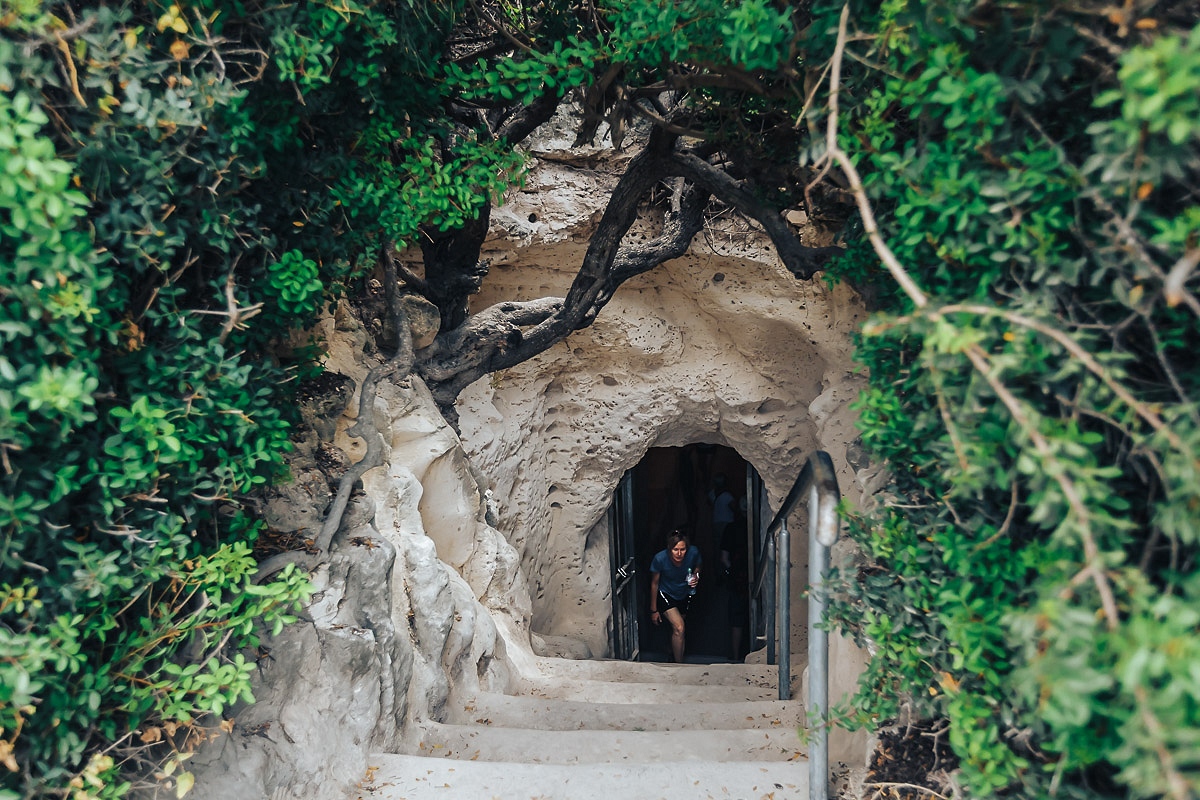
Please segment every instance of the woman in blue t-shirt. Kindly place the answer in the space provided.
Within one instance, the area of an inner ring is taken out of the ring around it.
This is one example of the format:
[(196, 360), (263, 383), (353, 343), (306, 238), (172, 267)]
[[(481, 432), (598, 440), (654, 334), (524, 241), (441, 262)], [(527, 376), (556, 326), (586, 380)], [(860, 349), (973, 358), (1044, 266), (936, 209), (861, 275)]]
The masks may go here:
[(665, 618), (672, 628), (671, 645), (673, 660), (677, 663), (682, 663), (685, 646), (685, 616), (699, 580), (701, 557), (698, 548), (690, 545), (688, 537), (681, 531), (675, 530), (668, 536), (666, 548), (655, 555), (650, 565), (651, 579), (651, 621), (657, 625)]

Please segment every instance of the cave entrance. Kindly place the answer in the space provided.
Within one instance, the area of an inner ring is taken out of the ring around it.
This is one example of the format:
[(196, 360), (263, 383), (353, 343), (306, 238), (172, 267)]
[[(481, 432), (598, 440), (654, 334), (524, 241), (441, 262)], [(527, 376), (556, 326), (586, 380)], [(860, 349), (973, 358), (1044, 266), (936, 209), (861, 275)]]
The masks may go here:
[[(731, 447), (700, 443), (679, 447), (651, 448), (639, 464), (626, 472), (618, 487), (611, 511), (613, 587), (612, 650), (614, 657), (628, 660), (667, 661), (670, 655), (668, 626), (651, 624), (649, 613), (650, 561), (664, 547), (667, 534), (677, 527), (686, 530), (702, 555), (701, 585), (689, 612), (686, 660), (700, 662), (741, 661), (749, 650), (748, 577), (759, 533), (746, 523), (744, 497), (755, 497), (761, 482), (755, 469)], [(732, 506), (734, 522), (728, 523), (714, 516), (714, 499), (724, 491), (731, 495), (723, 503)], [(728, 554), (729, 570), (723, 563), (722, 551)]]

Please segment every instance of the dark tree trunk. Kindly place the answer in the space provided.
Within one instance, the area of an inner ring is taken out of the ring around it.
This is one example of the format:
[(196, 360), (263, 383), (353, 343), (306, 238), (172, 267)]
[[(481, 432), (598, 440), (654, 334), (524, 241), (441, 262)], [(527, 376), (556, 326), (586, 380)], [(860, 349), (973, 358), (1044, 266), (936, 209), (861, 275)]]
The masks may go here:
[(478, 291), (488, 270), (488, 265), (480, 260), (480, 252), (489, 228), (491, 207), (488, 203), (475, 219), (458, 229), (449, 231), (423, 230), (421, 238), (427, 296), (441, 311), (441, 330), (452, 330), (467, 320), (469, 297)]
[[(425, 277), (419, 288), (420, 293), (436, 305), (441, 313), (441, 331), (451, 331), (467, 320), (470, 296), (477, 292), (488, 272), (489, 265), (480, 259), (480, 253), (489, 229), (491, 206), (488, 202), (477, 217), (458, 229), (445, 231), (430, 227), (422, 230), (420, 238)], [(453, 108), (450, 115), (460, 121), (464, 135), (468, 127), (485, 138), (503, 140), (514, 146), (525, 140), (530, 134), (554, 115), (561, 101), (555, 93), (549, 91), (527, 106), (493, 110), (490, 115), (474, 109)]]

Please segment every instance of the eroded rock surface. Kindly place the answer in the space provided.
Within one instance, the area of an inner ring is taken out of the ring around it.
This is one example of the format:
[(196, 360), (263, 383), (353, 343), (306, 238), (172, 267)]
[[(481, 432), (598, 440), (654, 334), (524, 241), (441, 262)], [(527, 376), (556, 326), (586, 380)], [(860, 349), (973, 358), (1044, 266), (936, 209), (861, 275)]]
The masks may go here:
[[(520, 634), (528, 629), (529, 603), (516, 552), (487, 521), (483, 491), (455, 435), (442, 418), (424, 385), (415, 380), (382, 388), (374, 406), (378, 430), (385, 432), (385, 465), (366, 474), (343, 519), (329, 559), (312, 576), (315, 591), (301, 621), (265, 641), (255, 685), (256, 703), (238, 711), (232, 733), (219, 736), (188, 763), (198, 780), (190, 796), (207, 800), (247, 797), (325, 800), (338, 796), (366, 774), (368, 752), (394, 750), (414, 723), (438, 718), (455, 691), (503, 690), (512, 678), (493, 614), (504, 617), (505, 629)], [(358, 401), (342, 398), (343, 413), (329, 426), (327, 404), (315, 404), (321, 415), (293, 458), (295, 480), (265, 497), (264, 516), (275, 531), (315, 536), (332, 496), (329, 483), (363, 450), (363, 442), (345, 437)], [(338, 368), (359, 384), (367, 371), (361, 348), (365, 338), (344, 307), (322, 330), (338, 359)]]
[[(808, 452), (823, 448), (833, 455), (844, 494), (857, 499), (860, 472), (850, 467), (845, 453), (856, 437), (848, 405), (864, 383), (852, 364), (850, 335), (865, 314), (854, 293), (845, 287), (830, 289), (820, 280), (800, 282), (784, 269), (755, 232), (734, 227), (697, 241), (688, 255), (624, 284), (596, 322), (535, 359), (477, 382), (465, 391), (459, 401), (461, 436), (474, 464), (487, 476), (500, 503), (499, 528), (518, 551), (533, 591), (533, 629), (548, 637), (576, 637), (596, 656), (608, 652), (608, 530), (597, 531), (619, 479), (652, 448), (707, 442), (732, 446), (760, 472), (775, 503), (787, 492)], [(493, 267), (476, 305), (565, 293), (586, 247), (586, 236), (572, 236), (571, 224), (586, 232), (594, 215), (580, 212), (570, 220), (556, 220), (538, 195), (513, 197), (507, 213), (515, 219), (537, 216), (550, 234), (540, 242), (523, 232), (519, 257)], [(501, 252), (507, 242), (498, 239), (491, 245)]]
[[(533, 360), (473, 384), (459, 399), (461, 439), (444, 421), (418, 379), (382, 387), (372, 411), (386, 443), (384, 465), (367, 472), (328, 562), (313, 575), (317, 590), (303, 620), (269, 641), (256, 686), (259, 703), (238, 713), (233, 733), (219, 738), (189, 763), (199, 778), (192, 797), (330, 798), (365, 776), (368, 752), (393, 752), (415, 724), (439, 717), (455, 694), (516, 682), (533, 652), (581, 659), (608, 653), (609, 542), (604, 514), (619, 479), (652, 448), (706, 442), (732, 446), (760, 472), (774, 503), (782, 498), (807, 454), (818, 447), (832, 453), (844, 495), (857, 500), (880, 472), (860, 458), (848, 404), (862, 384), (852, 365), (850, 336), (864, 314), (853, 291), (797, 280), (781, 266), (760, 236), (735, 220), (716, 220), (686, 255), (624, 285), (595, 323)], [(494, 217), (487, 255), (494, 266), (475, 305), (565, 294), (616, 173), (602, 152), (567, 157), (550, 137), (538, 145), (538, 168)], [(359, 405), (338, 380), (338, 397), (311, 405), (310, 433), (296, 453), (295, 484), (276, 491), (265, 506), (275, 529), (316, 532), (329, 502), (328, 478), (363, 456), (365, 442), (345, 436)], [(315, 332), (329, 348), (328, 369), (360, 384), (369, 367), (370, 332), (383, 327), (377, 318), (360, 320), (343, 302)], [(835, 641), (835, 674), (852, 683), (859, 653)], [(429, 339), (437, 321), (418, 303), (409, 314), (427, 322)], [(650, 236), (653, 214), (629, 235)], [(802, 552), (793, 574), (805, 575)]]

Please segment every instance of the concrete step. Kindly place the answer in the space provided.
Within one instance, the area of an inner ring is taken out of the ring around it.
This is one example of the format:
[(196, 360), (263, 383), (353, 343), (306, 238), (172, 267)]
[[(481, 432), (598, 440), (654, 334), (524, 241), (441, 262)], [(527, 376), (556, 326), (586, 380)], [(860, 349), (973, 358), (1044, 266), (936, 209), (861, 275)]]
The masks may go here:
[(714, 664), (677, 664), (653, 662), (633, 662), (607, 659), (577, 660), (541, 657), (534, 660), (534, 670), (541, 676), (552, 679), (615, 681), (623, 683), (660, 683), (775, 687), (779, 667), (763, 664), (720, 663)]
[(527, 682), (514, 693), (523, 696), (597, 703), (630, 704), (679, 703), (727, 703), (751, 701), (778, 700), (776, 689), (751, 684), (737, 685), (716, 685), (661, 683), (619, 683), (611, 681), (558, 679), (532, 685)]
[(473, 762), (389, 754), (372, 755), (367, 777), (346, 800), (593, 800), (618, 797), (633, 800), (797, 800), (808, 797), (807, 763), (803, 762), (744, 762), (652, 764), (592, 764), (562, 765)]
[(581, 730), (559, 731), (434, 723), (423, 723), (416, 745), (406, 754), (473, 761), (518, 762), (541, 764), (703, 762), (741, 761), (794, 761), (807, 757), (807, 749), (795, 728), (719, 730), (639, 731)]
[(584, 729), (597, 730), (661, 731), (689, 729), (718, 730), (754, 728), (795, 730), (804, 724), (804, 705), (799, 701), (756, 700), (719, 703), (711, 702), (652, 704), (594, 703), (529, 696), (516, 696), (485, 692), (450, 703), (443, 722), (464, 725), (474, 724), (505, 728), (532, 728), (563, 731)]

